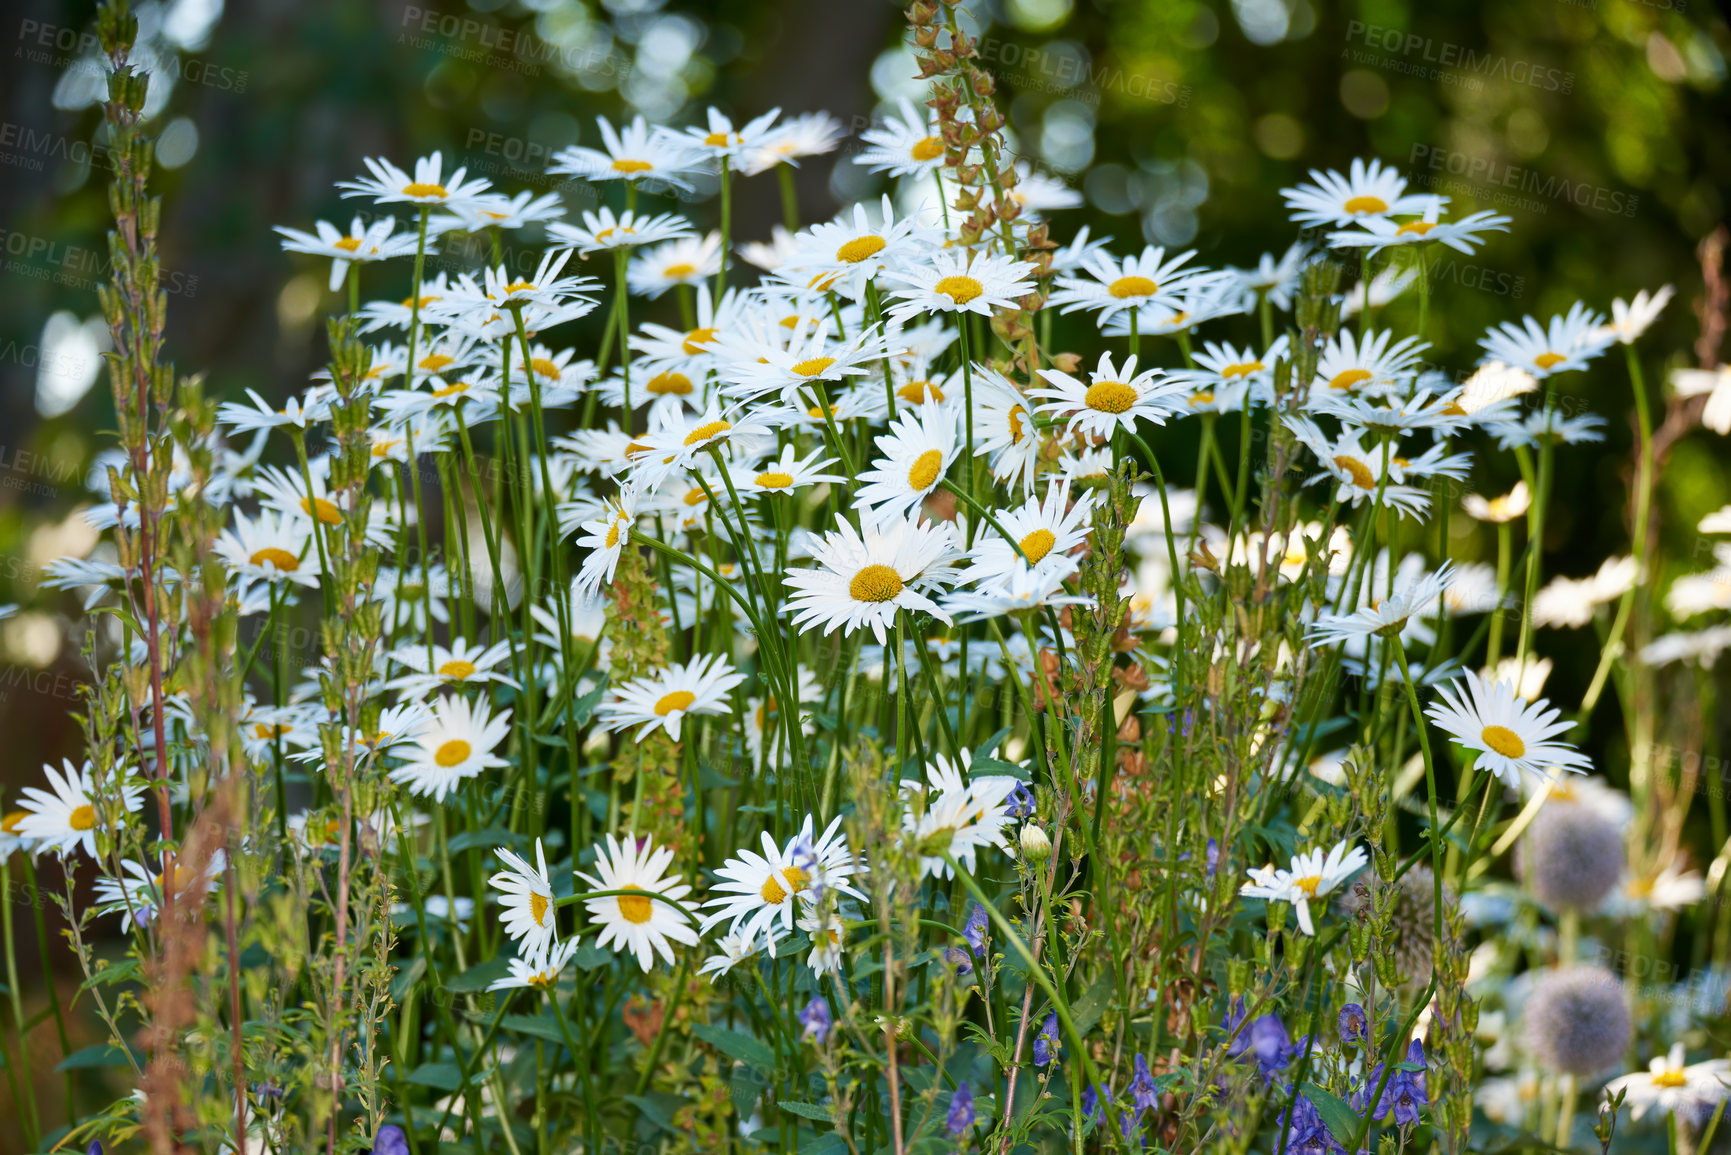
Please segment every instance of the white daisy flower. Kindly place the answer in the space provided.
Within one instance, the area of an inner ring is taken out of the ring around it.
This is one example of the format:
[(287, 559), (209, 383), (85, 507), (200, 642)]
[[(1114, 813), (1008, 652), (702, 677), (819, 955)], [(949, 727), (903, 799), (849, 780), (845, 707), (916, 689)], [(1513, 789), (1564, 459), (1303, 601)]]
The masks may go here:
[(781, 269), (791, 273), (814, 275), (824, 291), (834, 292), (850, 300), (861, 300), (867, 283), (886, 271), (914, 267), (942, 240), (937, 231), (920, 227), (912, 216), (898, 220), (888, 194), (883, 195), (876, 223), (872, 219), (863, 203), (855, 203), (850, 217), (845, 212), (832, 221), (819, 224), (800, 234), (794, 252), (783, 262)]
[(707, 956), (698, 968), (698, 975), (709, 975), (712, 983), (718, 978), (728, 973), (735, 967), (755, 959), (766, 950), (773, 958), (775, 945), (782, 933), (777, 928), (771, 927), (765, 936), (754, 936), (733, 932), (724, 934), (716, 940), (717, 953)]
[(486, 227), (509, 231), (523, 228), (531, 224), (551, 222), (564, 215), (565, 209), (558, 192), (548, 192), (537, 196), (525, 189), (510, 197), (495, 192), (478, 196), (468, 202), (451, 205), (452, 214), (435, 216), (429, 219), (429, 236), (436, 236), (455, 231), (475, 233)]
[(1412, 380), (1427, 345), (1414, 336), (1395, 341), (1391, 331), (1370, 331), (1357, 338), (1350, 329), (1343, 329), (1324, 347), (1314, 380), (1316, 386), (1325, 386), (1330, 390), (1357, 395), (1381, 396), (1403, 391)]
[(1048, 303), (1060, 307), (1063, 313), (1085, 310), (1095, 311), (1103, 321), (1127, 310), (1139, 310), (1148, 306), (1178, 307), (1180, 290), (1204, 271), (1182, 267), (1196, 254), (1192, 250), (1168, 258), (1163, 247), (1148, 245), (1141, 254), (1117, 260), (1104, 254), (1093, 254), (1083, 262), (1082, 269), (1088, 276), (1058, 276)]
[(839, 974), (846, 941), (846, 926), (834, 910), (809, 910), (794, 921), (796, 929), (810, 935), (811, 949), (806, 961), (816, 978)]
[(470, 645), (462, 638), (455, 638), (449, 647), (433, 644), (429, 658), (428, 646), (420, 643), (404, 645), (389, 653), (389, 660), (412, 671), (388, 683), (384, 688), (400, 690), (406, 698), (419, 698), (435, 690), (456, 686), (477, 685), (492, 681), (516, 687), (519, 683), (494, 669), (511, 653), (511, 643), (502, 641), (489, 647)]
[(312, 588), (318, 587), (322, 572), (317, 551), (311, 537), (312, 527), (310, 520), (281, 517), (265, 509), (254, 519), (237, 512), (233, 527), (224, 531), (216, 544), (217, 552), (229, 570), (237, 575), (243, 588), (255, 581), (271, 584), (286, 583)]
[(1731, 434), (1731, 365), (1722, 365), (1715, 369), (1676, 368), (1672, 371), (1669, 381), (1672, 390), (1679, 398), (1689, 398), (1704, 395), (1708, 398), (1701, 413), (1701, 421), (1704, 426), (1722, 435)]
[(1097, 439), (1108, 439), (1116, 428), (1132, 432), (1138, 419), (1164, 425), (1166, 417), (1180, 411), (1183, 388), (1164, 379), (1160, 369), (1152, 367), (1137, 373), (1137, 357), (1129, 357), (1116, 368), (1110, 354), (1103, 353), (1087, 384), (1058, 369), (1042, 369), (1039, 374), (1051, 388), (1031, 390), (1030, 396), (1048, 399), (1038, 412), (1066, 420), (1065, 436), (1079, 431)]
[(1496, 360), (1522, 369), (1538, 379), (1569, 371), (1582, 369), (1617, 339), (1605, 330), (1602, 317), (1577, 300), (1566, 315), (1556, 315), (1543, 327), (1530, 315), (1519, 324), (1505, 322), (1492, 328), (1479, 343), (1486, 353), (1485, 360)]
[(606, 502), (599, 517), (571, 520), (565, 507), (561, 507), (560, 531), (568, 536), (580, 530), (584, 533), (576, 544), (590, 551), (585, 557), (576, 580), (584, 593), (593, 594), (604, 584), (611, 584), (621, 554), (628, 545), (637, 517), (638, 498), (634, 488), (627, 486)]
[(1379, 501), (1407, 515), (1420, 516), (1429, 508), (1429, 495), (1421, 489), (1399, 483), (1396, 477), (1395, 457), (1392, 446), (1364, 446), (1364, 430), (1347, 426), (1331, 441), (1310, 418), (1288, 418), (1285, 422), (1302, 443), (1314, 453), (1325, 472), (1310, 480), (1307, 484), (1323, 483), (1331, 479), (1336, 482), (1336, 500), (1353, 505)]
[(813, 112), (798, 115), (776, 127), (758, 147), (745, 153), (740, 162), (740, 170), (746, 175), (755, 175), (785, 163), (796, 165), (800, 159), (825, 154), (833, 150), (845, 136), (841, 123), (827, 113)]
[(417, 251), (418, 237), (412, 234), (392, 235), (397, 222), (394, 217), (384, 216), (367, 225), (360, 216), (355, 216), (346, 235), (324, 220), (315, 221), (316, 235), (282, 226), (273, 229), (285, 238), (282, 244), (283, 251), (326, 257), (333, 261), (328, 289), (333, 292), (340, 290), (351, 263), (370, 263), (412, 254)]
[(1014, 490), (1019, 488), (1025, 498), (1032, 495), (1039, 466), (1040, 439), (1029, 407), (1032, 403), (1007, 377), (977, 364), (974, 368), (974, 416), (976, 453), (986, 455), (993, 478)]
[[(1372, 638), (1401, 634), (1404, 645), (1409, 619), (1435, 616), (1440, 599), (1453, 581), (1452, 564), (1446, 561), (1436, 572), (1396, 578), (1394, 592), (1349, 614), (1321, 613), (1307, 633), (1306, 640), (1323, 646), (1352, 641), (1366, 643)], [(1379, 596), (1387, 586), (1378, 586), (1372, 593)]]
[(1665, 1114), (1711, 1106), (1726, 1098), (1731, 1081), (1731, 1061), (1721, 1058), (1686, 1065), (1684, 1044), (1680, 1041), (1672, 1044), (1668, 1054), (1652, 1058), (1647, 1071), (1628, 1074), (1611, 1080), (1604, 1088), (1610, 1094), (1625, 1093), (1624, 1104), (1630, 1108), (1634, 1119), (1639, 1119), (1649, 1110), (1656, 1107)]
[[(851, 338), (831, 339), (832, 320), (799, 317), (783, 342), (764, 340), (748, 333), (724, 336), (717, 348), (721, 378), (728, 383), (722, 390), (727, 397), (750, 400), (775, 392), (785, 404), (818, 405), (819, 399), (813, 386), (823, 382), (826, 390), (869, 371), (883, 354), (881, 336), (856, 327)], [(832, 412), (838, 399), (831, 394)]]
[(1519, 698), (1510, 682), (1485, 683), (1474, 671), (1464, 671), (1465, 691), (1457, 691), (1454, 684), (1438, 687), (1438, 698), (1425, 713), (1459, 745), (1477, 752), (1477, 768), (1493, 773), (1510, 788), (1520, 785), (1522, 770), (1547, 780), (1553, 778), (1555, 769), (1584, 774), (1592, 760), (1570, 745), (1554, 740), (1556, 736), (1574, 727), (1574, 722), (1558, 722), (1560, 712), (1543, 699), (1530, 703)]
[(1090, 533), (1095, 494), (1084, 490), (1073, 504), (1070, 500), (1071, 488), (1067, 480), (1049, 486), (1044, 497), (1012, 510), (998, 510), (995, 517), (1004, 534), (989, 525), (980, 524), (968, 567), (960, 574), (960, 581), (985, 586), (1008, 586), (1017, 575), (1036, 574), (1046, 579), (1067, 577), (1076, 567), (1069, 555), (1086, 541)]
[(938, 171), (945, 165), (946, 147), (939, 135), (935, 118), (928, 113), (922, 114), (904, 97), (899, 102), (897, 114), (886, 117), (881, 126), (863, 131), (859, 136), (867, 147), (853, 158), (854, 163), (867, 167), (870, 172), (886, 172), (895, 177), (914, 177)]
[(371, 175), (354, 181), (338, 182), (337, 186), (345, 197), (372, 196), (376, 204), (408, 203), (428, 207), (450, 207), (467, 203), (487, 190), (491, 184), (483, 178), (465, 182), (466, 168), (459, 167), (446, 179), (442, 174), (442, 157), (438, 151), (417, 160), (413, 177), (383, 158), (365, 158), (365, 163)]
[[(94, 896), (98, 913), (113, 913), (142, 927), (154, 921), (163, 900), (164, 874), (134, 860), (122, 861), (122, 878), (100, 877), (95, 881)], [(208, 860), (203, 871), (195, 873), (177, 856), (175, 863), (175, 902), (178, 910), (182, 900), (195, 892), (202, 895), (214, 892), (226, 867), (226, 854), (217, 848)]]
[(957, 409), (936, 403), (919, 406), (891, 423), (889, 432), (874, 439), (881, 456), (857, 479), (865, 483), (854, 494), (853, 507), (878, 518), (909, 515), (939, 486), (946, 472), (962, 450), (957, 438)]
[(1346, 177), (1335, 171), (1310, 170), (1311, 183), (1281, 190), (1293, 221), (1302, 226), (1344, 226), (1374, 218), (1423, 214), (1434, 204), (1446, 204), (1446, 198), (1406, 193), (1406, 179), (1394, 168), (1374, 159), (1368, 164), (1355, 158)]
[(792, 494), (795, 490), (819, 484), (846, 480), (843, 475), (821, 472), (835, 462), (833, 458), (821, 457), (822, 447), (815, 449), (803, 458), (798, 457), (795, 447), (792, 443), (783, 446), (779, 456), (749, 467), (738, 467), (730, 471), (731, 478), (742, 499), (765, 494)]
[(605, 118), (596, 118), (603, 141), (603, 150), (572, 146), (553, 154), (548, 171), (552, 174), (576, 176), (590, 181), (623, 180), (642, 183), (646, 187), (670, 186), (688, 190), (692, 187), (683, 176), (695, 169), (700, 160), (678, 134), (658, 127), (652, 129), (640, 114), (622, 130), (616, 130)]
[(112, 787), (98, 792), (91, 763), (76, 768), (68, 758), (59, 773), (50, 765), (44, 766), (49, 788), (24, 787), (19, 805), (26, 815), (13, 826), (14, 834), (33, 843), (33, 852), (51, 848), (62, 860), (76, 848), (95, 859), (97, 852), (96, 837), (99, 829), (114, 829), (116, 818), (140, 810), (143, 785), (121, 781), (118, 802), (111, 796)]
[(714, 106), (707, 109), (707, 127), (690, 127), (683, 131), (688, 146), (695, 154), (720, 162), (736, 163), (747, 154), (763, 149), (773, 143), (773, 126), (781, 111), (779, 107), (754, 118), (742, 127), (735, 128), (731, 119)]
[(883, 279), (895, 303), (888, 312), (899, 323), (917, 315), (934, 312), (970, 312), (988, 316), (996, 309), (1016, 309), (1020, 298), (1035, 291), (1035, 283), (1027, 278), (1034, 268), (1034, 264), (980, 251), (955, 248), (938, 250), (918, 266), (884, 272)]
[(1541, 627), (1578, 628), (1591, 622), (1597, 607), (1614, 602), (1635, 586), (1640, 570), (1633, 556), (1607, 558), (1596, 573), (1583, 579), (1572, 579), (1559, 575), (1536, 593), (1531, 608), (1534, 624)]
[(676, 286), (698, 286), (719, 273), (721, 257), (719, 233), (711, 233), (704, 236), (675, 239), (633, 256), (627, 268), (627, 284), (633, 294), (655, 299)]
[(1006, 803), (1018, 780), (1005, 774), (968, 778), (973, 751), (963, 750), (959, 762), (952, 762), (940, 753), (926, 768), (926, 780), (904, 780), (901, 784), (904, 799), (903, 836), (920, 854), (922, 877), (949, 878), (952, 870), (943, 856), (945, 852), (970, 874), (976, 871), (976, 851), (985, 847), (1008, 848), (1004, 833), (1011, 822)]
[(693, 231), (688, 221), (674, 214), (647, 215), (628, 210), (616, 216), (610, 208), (603, 207), (597, 212), (582, 212), (582, 226), (557, 221), (548, 228), (553, 242), (575, 247), (580, 256), (587, 257), (596, 252), (654, 244), (690, 236)]
[(1625, 345), (1633, 344), (1658, 318), (1674, 294), (1673, 286), (1667, 284), (1651, 294), (1646, 290), (1639, 291), (1630, 303), (1618, 298), (1612, 302), (1612, 318), (1600, 334)]
[[(716, 895), (701, 905), (714, 912), (703, 917), (702, 929), (706, 933), (722, 922), (728, 923), (730, 933), (739, 934), (754, 942), (762, 938), (771, 957), (775, 955), (776, 938), (793, 931), (797, 897), (810, 898), (810, 877), (807, 871), (793, 863), (789, 850), (779, 846), (767, 831), (760, 835), (762, 855), (745, 848), (715, 871), (718, 880), (711, 889)], [(773, 925), (779, 927), (779, 936), (769, 933)]]
[(1312, 254), (1310, 247), (1303, 240), (1294, 242), (1276, 261), (1272, 253), (1263, 253), (1254, 269), (1230, 267), (1226, 270), (1234, 279), (1234, 287), (1241, 296), (1240, 307), (1247, 312), (1256, 307), (1259, 297), (1266, 295), (1273, 306), (1281, 310), (1290, 309), (1293, 297), (1299, 287), (1302, 273)]
[(506, 761), (492, 752), (509, 732), (511, 710), (492, 716), (485, 701), (447, 697), (434, 704), (432, 713), (413, 734), (416, 747), (405, 764), (389, 771), (391, 780), (405, 785), (414, 794), (441, 802), (463, 781), (481, 773), (484, 769), (507, 765)]
[(661, 727), (673, 741), (679, 740), (683, 721), (688, 716), (730, 714), (729, 693), (745, 679), (721, 654), (707, 654), (611, 688), (609, 697), (596, 708), (596, 716), (603, 729), (614, 732), (642, 724), (634, 739), (640, 742), (652, 731)]
[(579, 940), (575, 937), (551, 946), (544, 956), (517, 956), (508, 960), (508, 974), (489, 984), (488, 991), (528, 988), (551, 991), (556, 987), (560, 978), (579, 946)]
[(605, 848), (595, 847), (597, 877), (578, 871), (578, 876), (594, 890), (621, 890), (633, 893), (584, 899), (584, 904), (591, 921), (601, 926), (597, 945), (631, 953), (647, 974), (657, 954), (670, 965), (674, 961), (670, 942), (696, 946), (699, 936), (685, 913), (663, 900), (682, 901), (690, 892), (690, 886), (679, 882), (680, 876), (663, 874), (675, 855), (671, 848), (654, 849), (653, 839), (646, 836), (640, 842), (628, 833), (623, 847), (609, 832)]
[[(502, 927), (509, 938), (519, 943), (520, 957), (533, 966), (547, 960), (549, 951), (557, 940), (556, 903), (541, 840), (536, 838), (536, 865), (532, 866), (511, 850), (499, 846), (494, 852), (506, 868), (489, 878), (489, 885), (500, 893), (499, 905)], [(575, 944), (574, 936), (569, 942)]]
[(862, 532), (845, 521), (811, 545), (812, 568), (789, 569), (783, 579), (792, 593), (785, 608), (793, 613), (793, 625), (800, 630), (821, 624), (826, 635), (841, 627), (845, 635), (868, 625), (881, 645), (886, 643), (887, 632), (901, 609), (929, 612), (947, 623), (951, 619), (928, 595), (954, 580), (953, 560), (958, 556), (953, 526), (896, 518), (880, 522), (868, 518)]
[(1463, 510), (1476, 520), (1494, 524), (1504, 524), (1525, 516), (1531, 505), (1531, 492), (1525, 481), (1518, 481), (1509, 493), (1489, 499), (1477, 494), (1466, 495), (1462, 501)]
[(1365, 248), (1371, 257), (1386, 249), (1438, 243), (1470, 256), (1484, 240), (1484, 234), (1494, 231), (1507, 233), (1511, 218), (1486, 211), (1479, 211), (1454, 221), (1440, 221), (1441, 204), (1433, 201), (1419, 218), (1398, 223), (1386, 216), (1367, 216), (1356, 222), (1357, 228), (1329, 233), (1328, 241), (1331, 246), (1342, 248)]
[(1251, 881), (1241, 886), (1240, 895), (1290, 903), (1295, 907), (1300, 929), (1305, 935), (1316, 935), (1308, 902), (1329, 894), (1369, 862), (1363, 849), (1343, 840), (1325, 853), (1319, 848), (1302, 852), (1294, 857), (1289, 868), (1281, 869), (1271, 865), (1249, 870)]

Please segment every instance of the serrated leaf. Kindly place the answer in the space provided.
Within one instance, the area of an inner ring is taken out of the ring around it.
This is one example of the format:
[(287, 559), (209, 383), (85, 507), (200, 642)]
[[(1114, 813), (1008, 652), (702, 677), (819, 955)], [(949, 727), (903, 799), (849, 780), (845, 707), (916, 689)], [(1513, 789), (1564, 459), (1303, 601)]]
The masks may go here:
[(463, 1078), (462, 1071), (458, 1064), (449, 1061), (422, 1064), (406, 1076), (406, 1082), (413, 1084), (427, 1086), (448, 1092), (455, 1092), (463, 1086)]
[(735, 1113), (742, 1120), (750, 1117), (755, 1109), (762, 1087), (761, 1081), (748, 1066), (736, 1066), (732, 1071), (729, 1082), (729, 1097)]
[(728, 1057), (745, 1063), (765, 1079), (773, 1080), (775, 1076), (775, 1062), (772, 1049), (766, 1044), (752, 1036), (742, 1032), (709, 1024), (697, 1024), (692, 1027), (692, 1034), (703, 1041), (708, 1043)]
[(83, 989), (89, 989), (96, 986), (105, 986), (132, 979), (137, 979), (140, 975), (139, 959), (128, 959), (98, 969), (83, 985)]

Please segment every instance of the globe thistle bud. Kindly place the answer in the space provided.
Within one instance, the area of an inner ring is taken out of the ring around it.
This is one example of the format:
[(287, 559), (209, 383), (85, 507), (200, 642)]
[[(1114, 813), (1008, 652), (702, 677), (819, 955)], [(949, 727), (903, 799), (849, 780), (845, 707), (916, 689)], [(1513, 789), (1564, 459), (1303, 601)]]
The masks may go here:
[(1587, 911), (1597, 906), (1618, 883), (1625, 867), (1623, 835), (1614, 822), (1586, 806), (1553, 806), (1541, 811), (1532, 823), (1518, 856), (1521, 880), (1538, 899), (1555, 910)]
[(1027, 861), (1037, 863), (1043, 861), (1050, 856), (1052, 848), (1050, 838), (1041, 827), (1029, 822), (1021, 827), (1019, 841), (1022, 855)]
[[(1435, 920), (1435, 875), (1429, 867), (1415, 866), (1401, 876), (1390, 895), (1374, 898), (1370, 888), (1360, 883), (1347, 893), (1341, 905), (1356, 921), (1373, 922), (1379, 902), (1386, 907), (1389, 920), (1381, 945), (1402, 981), (1408, 984), (1428, 981), (1432, 967)], [(1456, 909), (1456, 897), (1446, 886), (1442, 892), (1445, 921)]]
[(1597, 966), (1576, 966), (1550, 972), (1539, 981), (1528, 999), (1523, 1013), (1524, 1035), (1527, 1049), (1543, 1066), (1558, 1074), (1592, 1075), (1617, 1063), (1629, 1044), (1632, 1029), (1623, 986), (1609, 971)]

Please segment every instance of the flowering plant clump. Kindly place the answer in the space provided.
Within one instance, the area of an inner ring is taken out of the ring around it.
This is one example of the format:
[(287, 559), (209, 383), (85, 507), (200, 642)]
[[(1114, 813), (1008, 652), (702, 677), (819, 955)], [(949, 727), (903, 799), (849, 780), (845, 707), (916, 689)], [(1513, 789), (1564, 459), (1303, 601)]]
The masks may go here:
[[(1473, 350), (1430, 346), (1432, 247), (1471, 254), (1513, 223), (1418, 191), (1373, 159), (1281, 192), (1301, 237), (1249, 270), (1061, 230), (1073, 193), (1015, 161), (978, 51), (948, 6), (913, 5), (910, 35), (931, 97), (870, 132), (856, 162), (901, 183), (888, 195), (756, 245), (730, 234), (732, 198), (841, 140), (824, 115), (613, 126), (552, 162), (611, 204), (571, 221), (560, 198), (501, 191), (432, 155), (339, 184), (365, 216), (281, 230), (286, 250), (330, 263), (329, 366), (295, 398), (223, 401), (167, 364), (132, 19), (106, 6), (115, 276), (104, 292), (120, 443), (96, 488), (103, 551), (56, 563), (52, 580), (88, 607), (86, 751), (13, 801), (0, 840), (9, 867), (56, 855), (70, 879), (61, 902), (94, 1013), (134, 1085), (108, 1105), (62, 1120), (24, 1111), (29, 1143), (249, 1151), (1328, 1152), (1582, 1145), (1661, 1120), (1705, 1151), (1724, 1107), (1727, 923), (1710, 912), (1731, 858), (1720, 791), (1692, 817), (1699, 768), (1663, 758), (1711, 717), (1714, 663), (1731, 640), (1731, 543), (1693, 573), (1655, 556), (1657, 436), (1640, 341), (1672, 289), (1501, 323)], [(1570, 389), (1589, 374), (1616, 380), (1635, 416), (1628, 553), (1587, 578), (1546, 573), (1556, 461), (1605, 435)], [(1580, 701), (1547, 698), (1546, 632), (1594, 626), (1602, 654)], [(1670, 442), (1724, 399), (1714, 340), (1666, 401)], [(1627, 959), (1663, 960), (1682, 931), (1695, 955), (1684, 986), (1633, 984)], [(429, 278), (428, 256), (466, 236), (493, 260)], [(1710, 253), (1698, 312), (1716, 333), (1725, 294)], [(1717, 858), (1692, 866), (1684, 823), (1709, 825)], [(13, 1034), (6, 1070), (28, 1069), (30, 1036)], [(719, 207), (666, 197), (717, 186)], [(1699, 528), (1731, 535), (1731, 505)], [(1593, 751), (1618, 750), (1614, 788)]]

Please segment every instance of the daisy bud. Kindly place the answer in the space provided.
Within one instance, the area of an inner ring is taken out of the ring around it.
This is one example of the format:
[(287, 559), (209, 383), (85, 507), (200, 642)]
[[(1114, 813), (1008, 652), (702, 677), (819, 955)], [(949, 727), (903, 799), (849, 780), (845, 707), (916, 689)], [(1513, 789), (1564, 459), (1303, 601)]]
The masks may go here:
[(1025, 860), (1034, 863), (1042, 862), (1050, 856), (1052, 848), (1050, 839), (1043, 829), (1035, 824), (1029, 823), (1022, 827), (1020, 833), (1020, 844), (1022, 855)]

